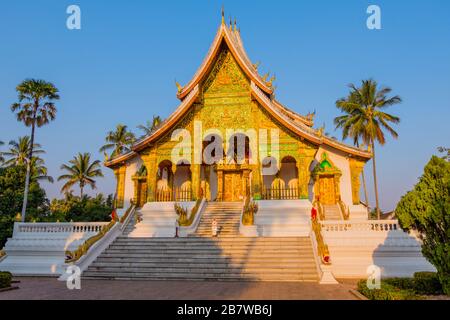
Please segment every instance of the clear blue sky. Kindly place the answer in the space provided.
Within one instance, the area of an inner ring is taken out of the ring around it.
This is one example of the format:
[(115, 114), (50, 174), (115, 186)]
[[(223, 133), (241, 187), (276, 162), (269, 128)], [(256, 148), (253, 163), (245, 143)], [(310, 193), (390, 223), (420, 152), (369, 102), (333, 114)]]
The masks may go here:
[[(401, 117), (402, 123), (398, 127), (400, 138), (396, 141), (389, 139), (387, 145), (378, 149), (380, 195), (383, 209), (391, 210), (402, 195), (413, 186), (427, 161), (440, 145), (450, 146), (450, 0), (418, 1), (364, 1), (356, 0), (334, 1), (172, 1), (124, 1), (50, 0), (30, 1), (2, 1), (0, 8), (0, 139), (5, 142), (29, 133), (29, 129), (16, 121), (9, 106), (16, 101), (15, 86), (27, 77), (41, 78), (54, 83), (61, 91), (56, 121), (37, 131), (37, 142), (41, 143), (48, 153), (44, 156), (51, 175), (60, 176), (59, 166), (78, 152), (90, 152), (98, 159), (104, 159), (98, 151), (104, 140), (105, 133), (119, 123), (127, 124), (132, 130), (156, 113), (166, 118), (177, 105), (175, 79), (184, 84), (191, 78), (208, 50), (220, 21), (220, 10), (223, 2), (227, 15), (237, 19), (250, 59), (262, 62), (261, 71), (276, 72), (277, 98), (301, 114), (316, 110), (316, 126), (326, 125), (326, 131), (337, 136), (331, 120), (339, 114), (333, 102), (347, 93), (347, 84), (371, 77), (393, 88), (405, 101), (389, 110)], [(72, 32), (66, 28), (66, 7), (71, 4), (80, 5), (82, 12), (82, 30)], [(369, 31), (366, 26), (368, 4), (378, 4), (382, 11), (382, 31)], [(115, 190), (111, 170), (104, 169), (105, 178), (98, 181), (98, 192), (111, 193)], [(60, 183), (45, 185), (49, 198), (59, 197)], [(369, 177), (369, 193), (373, 194), (372, 181)], [(372, 169), (370, 164), (365, 171), (370, 178)]]

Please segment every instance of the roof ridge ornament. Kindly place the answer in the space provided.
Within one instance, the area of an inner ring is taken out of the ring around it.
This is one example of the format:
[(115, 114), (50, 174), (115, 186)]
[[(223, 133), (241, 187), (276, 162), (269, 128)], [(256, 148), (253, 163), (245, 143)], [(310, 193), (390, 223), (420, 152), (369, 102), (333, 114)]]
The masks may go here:
[(222, 11), (221, 9), (222, 19), (222, 25), (226, 24), (225, 23), (225, 14), (224, 5), (222, 5)]
[(178, 92), (178, 93), (182, 91), (183, 87), (182, 85), (181, 87), (181, 84), (177, 82), (176, 78), (175, 80), (175, 85), (177, 86)]

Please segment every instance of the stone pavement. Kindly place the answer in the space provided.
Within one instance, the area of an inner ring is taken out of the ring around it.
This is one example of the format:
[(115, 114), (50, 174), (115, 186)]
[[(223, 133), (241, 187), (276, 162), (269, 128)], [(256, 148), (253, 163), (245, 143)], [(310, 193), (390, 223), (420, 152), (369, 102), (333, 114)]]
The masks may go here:
[(13, 285), (21, 287), (19, 289), (0, 293), (0, 300), (32, 299), (45, 300), (51, 300), (55, 299), (68, 300), (130, 299), (169, 300), (237, 300), (342, 300), (357, 299), (348, 291), (356, 286), (352, 283), (347, 282), (337, 285), (320, 285), (316, 283), (294, 282), (224, 282), (202, 281), (130, 281), (108, 280), (81, 280), (81, 290), (68, 290), (65, 283), (59, 281), (55, 278), (15, 278), (21, 282)]

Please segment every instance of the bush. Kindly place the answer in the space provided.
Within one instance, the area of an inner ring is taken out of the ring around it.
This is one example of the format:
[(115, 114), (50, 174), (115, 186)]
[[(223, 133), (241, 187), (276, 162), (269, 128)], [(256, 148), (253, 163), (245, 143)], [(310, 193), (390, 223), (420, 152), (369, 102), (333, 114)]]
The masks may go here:
[(413, 290), (396, 288), (396, 287), (384, 281), (381, 282), (381, 289), (368, 289), (366, 280), (360, 280), (358, 283), (358, 291), (369, 299), (372, 300), (414, 300), (421, 299), (414, 292)]
[(437, 274), (433, 272), (418, 272), (414, 274), (413, 284), (414, 282), (414, 290), (417, 294), (430, 295), (437, 295), (443, 293), (442, 286), (440, 282)]
[(11, 286), (12, 276), (13, 275), (9, 272), (0, 272), (0, 289), (5, 288), (7, 288)]
[(411, 278), (389, 278), (384, 280), (383, 280), (386, 284), (390, 285), (399, 289), (406, 290), (411, 290), (415, 291), (415, 287), (414, 280)]

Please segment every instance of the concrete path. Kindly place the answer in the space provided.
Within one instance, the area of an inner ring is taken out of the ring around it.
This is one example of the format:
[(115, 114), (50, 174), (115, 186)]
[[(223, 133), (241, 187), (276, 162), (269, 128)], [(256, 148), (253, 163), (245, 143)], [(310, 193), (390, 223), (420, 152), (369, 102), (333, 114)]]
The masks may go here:
[(83, 299), (88, 300), (111, 299), (190, 300), (299, 300), (343, 300), (356, 299), (348, 290), (354, 288), (354, 284), (350, 283), (335, 285), (320, 285), (316, 283), (272, 282), (217, 282), (197, 281), (193, 282), (185, 281), (123, 281), (101, 280), (81, 280), (81, 290), (68, 290), (65, 282), (61, 282), (54, 278), (16, 278), (22, 282), (16, 284), (20, 289), (0, 293), (0, 300), (30, 299), (47, 300), (58, 299), (67, 300), (74, 300)]

